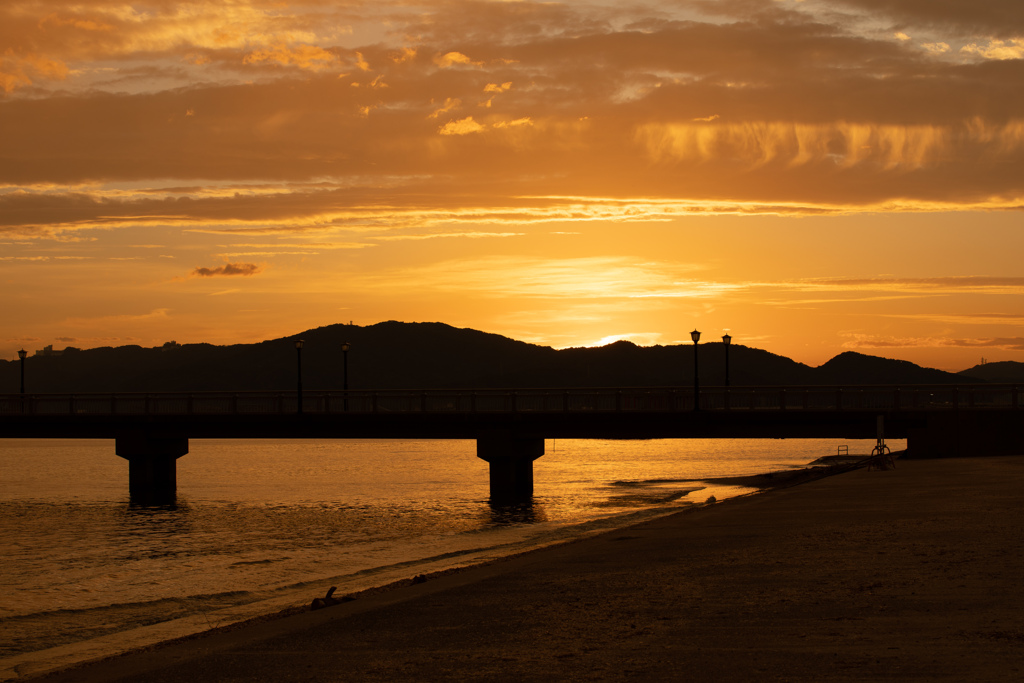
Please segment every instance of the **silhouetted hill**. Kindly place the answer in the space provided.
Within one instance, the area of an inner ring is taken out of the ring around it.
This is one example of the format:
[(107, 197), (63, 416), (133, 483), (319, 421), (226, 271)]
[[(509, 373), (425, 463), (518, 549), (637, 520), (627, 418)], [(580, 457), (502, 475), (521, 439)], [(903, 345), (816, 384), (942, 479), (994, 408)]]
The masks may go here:
[(995, 383), (1024, 383), (1024, 363), (1012, 361), (1003, 361), (982, 364), (963, 371), (957, 374), (967, 377), (974, 377), (986, 382)]
[(844, 352), (817, 368), (817, 378), (819, 384), (948, 384), (981, 381), (974, 378), (969, 378), (962, 375), (919, 366), (908, 361), (889, 359), (861, 354), (856, 352)]
[[(297, 354), (293, 340), (303, 338), (303, 385), (308, 391), (343, 388), (343, 342), (349, 342), (349, 389), (356, 390), (378, 389), (637, 386), (692, 386), (694, 345), (639, 347), (625, 340), (603, 347), (556, 350), (470, 329), (460, 329), (441, 323), (405, 323), (390, 321), (368, 326), (330, 325), (292, 336), (253, 344), (222, 346), (191, 344), (167, 348), (117, 347), (67, 351), (61, 356), (30, 356), (26, 362), (26, 389), (31, 393), (295, 390)], [(925, 368), (906, 362), (844, 352), (817, 369), (769, 352), (736, 344), (729, 348), (730, 376), (732, 386), (834, 384), (951, 383), (973, 381), (963, 376)], [(725, 348), (721, 342), (699, 344), (700, 383), (711, 386), (724, 384)], [(18, 361), (0, 362), (0, 394), (18, 391)]]

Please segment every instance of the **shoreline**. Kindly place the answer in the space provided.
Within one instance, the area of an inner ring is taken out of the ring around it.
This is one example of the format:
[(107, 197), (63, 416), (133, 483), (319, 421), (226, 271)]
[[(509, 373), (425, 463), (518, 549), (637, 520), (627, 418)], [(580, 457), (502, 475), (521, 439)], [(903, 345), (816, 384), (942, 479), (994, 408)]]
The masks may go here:
[(618, 530), (385, 591), (336, 606), (138, 652), (51, 675), (49, 681), (183, 683), (191, 681), (282, 680), (334, 681), (342, 670), (347, 680), (547, 680), (551, 679), (677, 680), (683, 672), (694, 679), (745, 680), (768, 677), (801, 681), (897, 680), (1017, 680), (1024, 668), (1024, 591), (1019, 584), (1019, 558), (1024, 555), (1024, 456), (901, 461), (894, 471), (859, 470), (686, 510)]
[[(214, 636), (231, 633), (310, 612), (310, 603), (296, 604), (294, 594), (277, 598), (225, 608), (213, 613), (197, 614), (42, 650), (15, 655), (3, 661), (0, 671), (0, 681), (53, 675), (62, 672)], [(398, 590), (424, 582), (513, 561), (521, 557), (579, 543), (664, 517), (687, 513), (712, 504), (720, 504), (733, 499), (760, 495), (774, 489), (788, 487), (841, 473), (862, 465), (861, 458), (855, 463), (816, 465), (812, 463), (801, 469), (782, 470), (738, 477), (715, 477), (699, 479), (671, 480), (675, 483), (687, 483), (750, 488), (755, 490), (718, 501), (688, 502), (684, 507), (661, 511), (638, 520), (636, 512), (623, 514), (620, 523), (572, 538), (552, 541), (541, 545), (487, 559), (469, 559), (467, 563), (441, 569), (425, 571), (339, 595), (341, 601), (360, 600)], [(288, 606), (245, 617), (222, 625), (210, 626), (211, 615), (217, 621), (232, 619), (232, 613), (251, 612), (252, 606), (260, 605), (283, 604)], [(143, 636), (152, 641), (110, 653), (109, 649), (118, 649), (117, 644), (128, 632)], [(44, 655), (43, 659), (54, 658), (61, 663), (40, 663), (39, 655)], [(183, 627), (191, 631), (184, 635), (169, 635)], [(426, 559), (420, 563), (427, 567), (436, 563)]]

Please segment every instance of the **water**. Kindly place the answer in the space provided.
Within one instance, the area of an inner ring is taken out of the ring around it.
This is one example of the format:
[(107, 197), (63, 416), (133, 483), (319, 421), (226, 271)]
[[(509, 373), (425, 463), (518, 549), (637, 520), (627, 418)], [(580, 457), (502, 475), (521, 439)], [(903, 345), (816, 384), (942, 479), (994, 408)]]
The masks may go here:
[(439, 440), (191, 440), (189, 454), (178, 460), (178, 498), (176, 506), (139, 507), (128, 504), (128, 462), (115, 456), (113, 441), (0, 440), (0, 543), (4, 557), (0, 572), (0, 679), (93, 658), (304, 604), (336, 585), (340, 595), (424, 573), (480, 562), (666, 513), (694, 503), (752, 491), (742, 487), (709, 485), (701, 479), (796, 468), (847, 444), (851, 453), (869, 453), (874, 442), (833, 440), (694, 440), (547, 440), (546, 455), (534, 463), (536, 495), (531, 506), (495, 507), (488, 503), (488, 464), (475, 457), (475, 441)]

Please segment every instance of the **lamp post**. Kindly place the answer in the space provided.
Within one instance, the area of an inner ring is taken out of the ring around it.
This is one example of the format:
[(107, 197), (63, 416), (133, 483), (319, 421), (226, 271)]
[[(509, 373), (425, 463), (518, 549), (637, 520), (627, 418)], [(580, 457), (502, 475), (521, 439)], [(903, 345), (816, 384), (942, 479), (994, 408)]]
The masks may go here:
[(700, 332), (696, 329), (691, 332), (691, 338), (694, 344), (694, 411), (699, 411), (699, 387), (698, 364), (698, 344), (700, 336)]
[(295, 346), (297, 353), (297, 412), (302, 415), (303, 412), (303, 399), (302, 376), (302, 350), (304, 342), (300, 339), (295, 340)]
[(347, 341), (342, 343), (341, 347), (343, 354), (343, 389), (345, 393), (343, 404), (343, 410), (347, 412), (348, 408), (348, 398), (347, 394), (348, 390), (348, 365), (347, 356), (351, 346)]
[(722, 338), (725, 350), (725, 386), (730, 387), (729, 368), (729, 350), (732, 338), (727, 332)]
[(25, 393), (25, 360), (27, 355), (27, 351), (23, 349), (18, 351), (18, 356), (20, 360), (20, 393), (23, 394)]

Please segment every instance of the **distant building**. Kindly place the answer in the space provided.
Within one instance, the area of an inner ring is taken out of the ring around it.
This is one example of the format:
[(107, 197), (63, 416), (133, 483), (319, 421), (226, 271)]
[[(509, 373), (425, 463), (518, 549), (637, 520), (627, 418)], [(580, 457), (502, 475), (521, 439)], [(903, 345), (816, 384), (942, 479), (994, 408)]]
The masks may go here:
[(35, 356), (60, 356), (63, 354), (63, 350), (54, 350), (52, 345), (46, 345), (43, 349), (35, 351)]
[(165, 343), (161, 346), (162, 351), (167, 351), (175, 349), (181, 348), (181, 345), (175, 341), (172, 340)]

